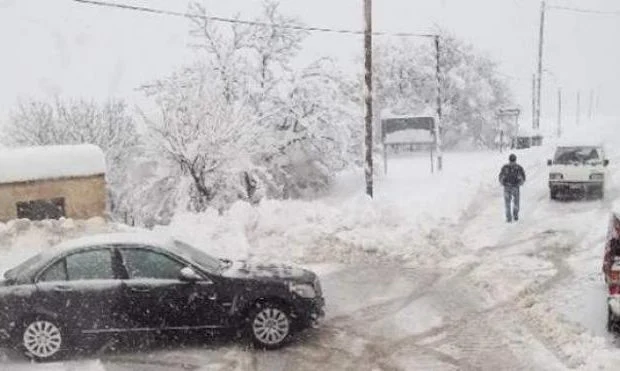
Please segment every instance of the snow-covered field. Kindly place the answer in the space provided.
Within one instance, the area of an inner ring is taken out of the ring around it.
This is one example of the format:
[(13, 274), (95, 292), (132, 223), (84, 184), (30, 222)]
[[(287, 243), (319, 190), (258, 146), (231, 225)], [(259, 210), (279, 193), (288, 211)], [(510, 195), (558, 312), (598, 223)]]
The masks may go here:
[[(445, 154), (443, 173), (431, 175), (427, 157), (391, 159), (388, 174), (378, 176), (374, 200), (364, 197), (362, 172), (343, 173), (330, 196), (314, 201), (268, 201), (255, 208), (239, 203), (226, 214), (179, 215), (170, 226), (157, 229), (158, 233), (178, 235), (216, 255), (261, 260), (275, 260), (308, 266), (321, 275), (328, 307), (323, 327), (281, 351), (264, 353), (247, 350), (236, 344), (210, 344), (141, 351), (110, 352), (87, 359), (49, 365), (31, 365), (12, 352), (0, 350), (0, 368), (10, 370), (314, 370), (319, 369), (394, 370), (455, 370), (459, 369), (512, 370), (615, 370), (620, 362), (620, 349), (605, 329), (605, 289), (600, 272), (603, 244), (609, 213), (620, 192), (620, 144), (614, 120), (606, 120), (597, 125), (567, 130), (576, 138), (601, 134), (610, 154), (612, 181), (604, 200), (549, 201), (546, 161), (550, 154), (550, 146), (516, 152), (529, 177), (522, 191), (522, 210), (520, 223), (508, 224), (504, 222), (502, 192), (496, 176), (508, 153), (481, 152)], [(63, 239), (96, 232), (128, 228), (93, 220), (86, 222), (14, 222), (0, 226), (0, 271)]]

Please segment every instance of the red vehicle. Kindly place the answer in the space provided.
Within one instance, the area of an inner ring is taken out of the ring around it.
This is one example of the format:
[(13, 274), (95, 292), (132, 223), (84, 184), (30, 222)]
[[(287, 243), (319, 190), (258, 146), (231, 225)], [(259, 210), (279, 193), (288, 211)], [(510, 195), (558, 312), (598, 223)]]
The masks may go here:
[(605, 276), (605, 281), (608, 287), (608, 297), (607, 301), (608, 309), (607, 327), (608, 331), (613, 331), (620, 328), (620, 213), (612, 213), (607, 234), (603, 266), (603, 272)]

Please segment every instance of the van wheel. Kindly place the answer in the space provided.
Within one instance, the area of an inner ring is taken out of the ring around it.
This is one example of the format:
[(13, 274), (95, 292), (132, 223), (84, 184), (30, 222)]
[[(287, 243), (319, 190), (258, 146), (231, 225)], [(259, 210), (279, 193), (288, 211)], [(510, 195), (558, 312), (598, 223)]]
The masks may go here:
[(276, 349), (282, 347), (289, 340), (292, 330), (292, 320), (288, 312), (280, 305), (268, 302), (266, 303), (259, 303), (251, 312), (249, 316), (249, 332), (255, 346), (265, 349)]

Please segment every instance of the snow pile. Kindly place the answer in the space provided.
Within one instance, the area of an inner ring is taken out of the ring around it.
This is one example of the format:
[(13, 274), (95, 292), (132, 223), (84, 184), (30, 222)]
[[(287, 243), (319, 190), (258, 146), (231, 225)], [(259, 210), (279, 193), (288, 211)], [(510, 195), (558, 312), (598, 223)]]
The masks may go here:
[[(448, 257), (462, 254), (458, 247), (460, 237), (449, 228), (463, 219), (466, 223), (468, 208), (481, 192), (497, 192), (498, 220), (503, 223), (502, 202), (497, 177), (500, 167), (506, 162), (508, 153), (488, 152), (449, 153), (444, 156), (444, 171), (430, 175), (430, 165), (426, 157), (390, 159), (387, 175), (381, 175), (376, 182), (374, 200), (364, 195), (362, 172), (350, 172), (341, 178), (332, 195), (323, 199), (310, 201), (293, 200), (279, 201), (264, 201), (254, 207), (239, 201), (228, 211), (221, 215), (214, 211), (197, 214), (188, 213), (176, 216), (170, 225), (155, 230), (181, 238), (216, 255), (237, 258), (265, 258), (297, 263), (348, 262), (380, 257), (414, 260), (417, 265), (434, 265)], [(539, 148), (519, 153), (521, 163), (542, 163)]]
[(97, 175), (105, 173), (105, 157), (101, 149), (97, 146), (89, 144), (80, 145), (66, 145), (31, 147), (25, 147), (14, 149), (0, 149), (0, 183), (6, 183), (58, 178)]

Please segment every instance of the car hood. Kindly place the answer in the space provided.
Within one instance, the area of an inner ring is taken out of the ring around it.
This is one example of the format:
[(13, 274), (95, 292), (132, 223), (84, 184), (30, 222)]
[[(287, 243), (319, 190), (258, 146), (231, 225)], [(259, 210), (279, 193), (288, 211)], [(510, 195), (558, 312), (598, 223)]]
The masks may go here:
[(222, 273), (222, 276), (229, 278), (242, 279), (253, 279), (258, 280), (312, 282), (316, 279), (316, 275), (311, 271), (300, 268), (276, 264), (253, 264), (246, 261), (238, 261), (230, 263), (232, 265)]

